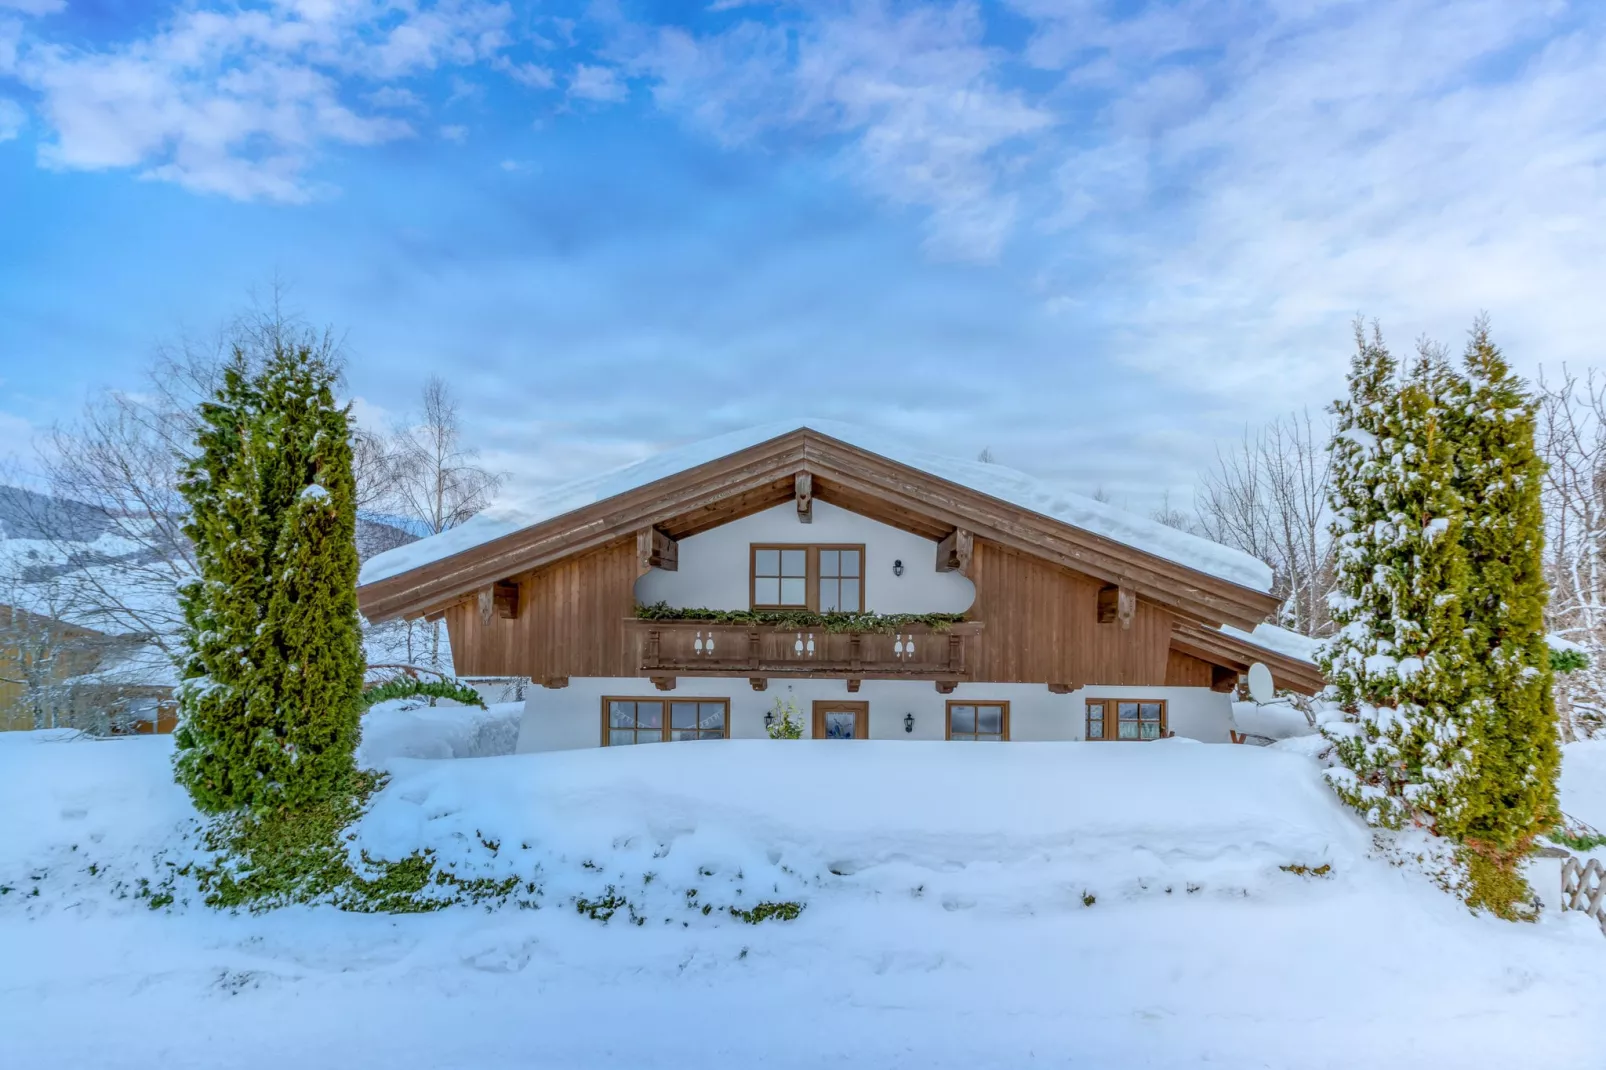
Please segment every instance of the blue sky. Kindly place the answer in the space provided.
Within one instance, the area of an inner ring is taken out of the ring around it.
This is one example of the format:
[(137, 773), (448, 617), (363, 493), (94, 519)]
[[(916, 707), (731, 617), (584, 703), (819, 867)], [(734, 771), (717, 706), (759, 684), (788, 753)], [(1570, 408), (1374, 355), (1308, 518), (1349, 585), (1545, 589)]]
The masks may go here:
[(431, 372), (454, 381), (475, 442), (496, 465), (537, 483), (632, 459), (655, 446), (801, 412), (901, 430), (920, 444), (968, 456), (987, 445), (1001, 461), (1146, 507), (1166, 488), (1181, 496), (1216, 445), (1285, 410), (1325, 404), (1340, 387), (1353, 315), (1377, 316), (1400, 349), (1425, 332), (1455, 344), (1480, 309), (1521, 369), (1593, 364), (1604, 331), (1606, 4), (1300, 0), (1143, 2), (570, 4), (343, 0), (169, 6), (111, 0), (0, 0), (0, 453), (27, 454), (31, 437), (104, 385), (132, 386), (157, 343), (218, 326), (277, 275), (293, 309), (345, 333), (350, 391), (376, 423), (400, 416)]

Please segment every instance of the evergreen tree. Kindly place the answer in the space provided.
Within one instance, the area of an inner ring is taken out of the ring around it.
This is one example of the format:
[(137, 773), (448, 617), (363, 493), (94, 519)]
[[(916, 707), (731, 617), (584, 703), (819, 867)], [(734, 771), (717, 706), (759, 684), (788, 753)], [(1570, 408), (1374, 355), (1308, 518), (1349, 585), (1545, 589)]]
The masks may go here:
[(333, 401), (334, 370), (310, 348), (276, 345), (262, 372), (253, 378), (238, 358), (214, 401), (203, 409), (199, 456), (188, 467), (182, 489), (191, 507), (190, 529), (201, 577), (183, 591), (190, 654), (180, 691), (181, 722), (175, 771), (204, 811), (302, 806), (350, 784), (361, 708), (362, 652), (356, 605), (355, 495), (347, 413)]
[(1506, 869), (1557, 816), (1556, 781), (1560, 760), (1549, 653), (1542, 621), (1549, 591), (1543, 574), (1542, 462), (1535, 447), (1536, 406), (1491, 340), (1487, 322), (1481, 318), (1474, 326), (1464, 357), (1465, 376), (1458, 389), (1458, 480), (1467, 515), (1461, 536), (1470, 568), (1464, 617), (1477, 671), (1473, 719), (1478, 740), (1475, 774), (1468, 788), (1468, 806), (1458, 830), (1469, 845)]
[(1375, 824), (1394, 828), (1412, 819), (1434, 824), (1458, 819), (1469, 761), (1464, 706), (1469, 649), (1461, 620), (1467, 561), (1458, 537), (1462, 513), (1453, 476), (1455, 455), (1443, 398), (1449, 370), (1430, 352), (1424, 352), (1402, 384), (1397, 365), (1375, 328), (1370, 338), (1357, 323), (1357, 349), (1349, 376), (1349, 398), (1335, 405), (1334, 473), (1331, 496), (1337, 564), (1331, 607), (1337, 632), (1322, 648), (1321, 663), (1347, 715), (1346, 722), (1326, 727), (1342, 767), (1327, 771), (1336, 791)]

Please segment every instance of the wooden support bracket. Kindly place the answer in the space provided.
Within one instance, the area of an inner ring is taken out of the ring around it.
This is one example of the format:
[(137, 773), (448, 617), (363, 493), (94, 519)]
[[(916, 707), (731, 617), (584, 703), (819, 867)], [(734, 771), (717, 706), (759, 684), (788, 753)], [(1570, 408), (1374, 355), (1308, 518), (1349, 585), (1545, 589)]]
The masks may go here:
[(943, 694), (951, 694), (955, 689), (957, 681), (950, 681), (940, 680), (935, 682), (935, 687), (938, 693)]
[(1124, 631), (1128, 630), (1135, 615), (1137, 602), (1135, 592), (1128, 587), (1112, 584), (1108, 584), (1100, 588), (1097, 598), (1098, 623), (1111, 623), (1119, 621)]
[(768, 679), (763, 677), (754, 677), (749, 680), (752, 689), (756, 692), (762, 692), (767, 689)]
[(643, 575), (655, 568), (667, 571), (678, 571), (678, 543), (656, 527), (642, 528), (637, 532), (638, 574)]
[(973, 556), (974, 536), (969, 530), (957, 528), (938, 543), (936, 555), (936, 571), (943, 572), (956, 571), (968, 577)]
[(494, 595), (494, 587), (488, 586), (479, 589), (476, 593), (478, 609), (482, 624), (488, 626), (495, 612)]
[(650, 679), (653, 685), (660, 691), (673, 691), (676, 686), (676, 678), (672, 676), (652, 676)]
[(862, 682), (861, 678), (851, 677), (847, 679), (847, 689), (849, 693), (858, 693)]
[(1047, 687), (1049, 691), (1054, 694), (1067, 694), (1072, 692), (1077, 688), (1074, 684), (1066, 682), (1059, 682), (1055, 683), (1049, 683)]
[(795, 496), (798, 518), (800, 523), (808, 524), (812, 522), (812, 506), (813, 498), (811, 473), (805, 472), (798, 472), (795, 476)]
[(550, 677), (542, 681), (542, 686), (552, 689), (561, 689), (569, 686), (570, 678), (567, 676)]
[(493, 585), (493, 601), (497, 617), (505, 619), (516, 619), (519, 613), (520, 587), (516, 581), (504, 580)]

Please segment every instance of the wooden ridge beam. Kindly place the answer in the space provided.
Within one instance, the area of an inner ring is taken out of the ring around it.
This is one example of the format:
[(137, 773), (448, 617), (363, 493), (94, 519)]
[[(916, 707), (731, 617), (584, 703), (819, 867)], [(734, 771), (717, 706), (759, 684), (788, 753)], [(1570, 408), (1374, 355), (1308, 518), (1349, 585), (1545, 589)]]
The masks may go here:
[(813, 487), (812, 482), (812, 474), (807, 471), (799, 471), (794, 478), (794, 494), (799, 522), (805, 524), (812, 524)]

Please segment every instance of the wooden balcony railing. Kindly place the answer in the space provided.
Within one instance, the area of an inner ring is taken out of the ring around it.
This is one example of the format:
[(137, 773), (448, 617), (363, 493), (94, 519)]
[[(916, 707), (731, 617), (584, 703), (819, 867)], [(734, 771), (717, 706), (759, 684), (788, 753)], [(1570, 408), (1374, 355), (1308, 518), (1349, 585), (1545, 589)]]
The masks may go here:
[(940, 629), (915, 623), (895, 632), (845, 632), (688, 621), (628, 620), (626, 625), (636, 644), (640, 674), (649, 676), (844, 677), (863, 679), (914, 679), (958, 682), (970, 678), (977, 659), (975, 648), (982, 626), (980, 622), (954, 623)]

